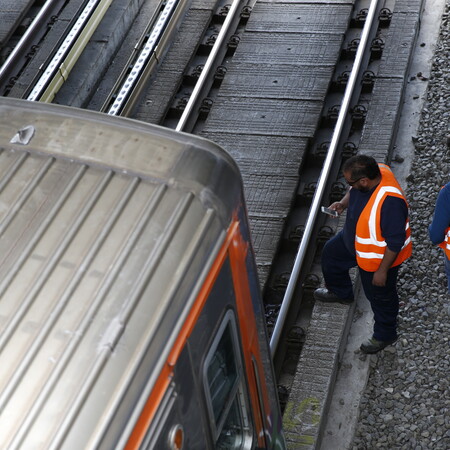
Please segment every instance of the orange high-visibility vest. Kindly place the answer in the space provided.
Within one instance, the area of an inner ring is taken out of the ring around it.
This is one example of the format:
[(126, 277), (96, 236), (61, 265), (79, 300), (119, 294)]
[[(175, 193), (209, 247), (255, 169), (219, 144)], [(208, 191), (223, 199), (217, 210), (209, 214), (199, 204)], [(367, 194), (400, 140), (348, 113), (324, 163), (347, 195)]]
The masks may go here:
[[(378, 269), (384, 256), (385, 250), (387, 245), (381, 231), (381, 211), (383, 203), (387, 196), (392, 196), (401, 198), (406, 202), (404, 195), (400, 186), (389, 167), (383, 164), (379, 164), (381, 175), (381, 181), (371, 196), (368, 202), (362, 212), (357, 222), (355, 240), (355, 247), (358, 266), (365, 271), (374, 272)], [(406, 238), (403, 246), (393, 264), (392, 267), (399, 265), (411, 256), (412, 251), (411, 232), (408, 218), (405, 224)]]
[[(446, 255), (447, 259), (450, 259), (450, 227), (448, 227), (445, 231), (445, 237), (443, 242), (437, 245), (440, 247), (443, 248)], [(442, 190), (445, 186), (442, 186), (441, 189)]]
[(445, 234), (445, 238), (443, 242), (439, 244), (439, 247), (443, 248), (445, 252), (447, 259), (450, 259), (450, 227), (446, 229)]

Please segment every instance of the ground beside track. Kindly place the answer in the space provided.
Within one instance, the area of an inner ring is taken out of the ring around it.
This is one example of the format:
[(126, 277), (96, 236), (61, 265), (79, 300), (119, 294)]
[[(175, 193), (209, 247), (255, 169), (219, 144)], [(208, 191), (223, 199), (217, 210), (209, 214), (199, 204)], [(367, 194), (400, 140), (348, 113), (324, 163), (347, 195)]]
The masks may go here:
[[(377, 386), (375, 377), (370, 377), (370, 372), (380, 370), (377, 366), (378, 355), (363, 356), (358, 349), (362, 341), (366, 339), (373, 322), (370, 305), (363, 294), (358, 297), (356, 313), (353, 320), (343, 358), (337, 377), (320, 450), (334, 450), (388, 448), (421, 448), (425, 449), (443, 448), (428, 440), (429, 447), (415, 447), (412, 442), (405, 447), (389, 445), (388, 440), (370, 443), (362, 436), (355, 440), (354, 437), (360, 417), (360, 408), (366, 408), (366, 401), (361, 407), (361, 398), (365, 392), (390, 389), (388, 384)], [(426, 0), (421, 20), (421, 26), (409, 74), (409, 79), (395, 146), (395, 154), (404, 162), (393, 162), (392, 167), (402, 186), (408, 191), (407, 177), (410, 175), (415, 153), (413, 138), (417, 136), (421, 111), (426, 104), (425, 94), (430, 76), (431, 65), (439, 30), (436, 24), (440, 24), (445, 1), (441, 0)], [(379, 423), (374, 423), (372, 431), (366, 420), (363, 433), (376, 435), (375, 428), (379, 428)], [(395, 355), (395, 347), (385, 350), (386, 356)], [(386, 410), (380, 414), (387, 414)], [(357, 431), (361, 434), (361, 428)]]

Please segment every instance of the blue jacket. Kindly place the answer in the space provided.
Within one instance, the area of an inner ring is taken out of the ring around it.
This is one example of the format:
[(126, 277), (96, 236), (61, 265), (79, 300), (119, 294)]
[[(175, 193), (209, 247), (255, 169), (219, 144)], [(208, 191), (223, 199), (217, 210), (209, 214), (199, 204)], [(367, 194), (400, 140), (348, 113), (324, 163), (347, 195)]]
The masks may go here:
[(444, 241), (447, 228), (450, 226), (450, 183), (447, 183), (441, 190), (438, 196), (435, 208), (434, 215), (432, 222), (429, 227), (429, 236), (432, 243), (436, 245), (440, 244)]

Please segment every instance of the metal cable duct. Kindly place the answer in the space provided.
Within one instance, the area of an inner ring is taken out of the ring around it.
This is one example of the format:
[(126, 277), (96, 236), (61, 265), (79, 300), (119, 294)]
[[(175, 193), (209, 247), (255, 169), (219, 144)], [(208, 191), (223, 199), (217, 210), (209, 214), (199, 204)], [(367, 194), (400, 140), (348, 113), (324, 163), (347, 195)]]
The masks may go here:
[(169, 0), (165, 5), (144, 47), (137, 57), (131, 71), (125, 79), (120, 88), (113, 103), (106, 112), (108, 115), (121, 115), (122, 111), (127, 103), (132, 92), (145, 70), (146, 66), (151, 58), (156, 52), (159, 45), (165, 29), (172, 18), (176, 9), (180, 2), (179, 0)]
[(38, 101), (51, 102), (61, 86), (66, 79), (95, 30), (112, 2), (112, 0), (90, 0), (82, 12), (55, 55), (34, 87), (31, 92), (27, 97), (27, 100), (34, 101)]

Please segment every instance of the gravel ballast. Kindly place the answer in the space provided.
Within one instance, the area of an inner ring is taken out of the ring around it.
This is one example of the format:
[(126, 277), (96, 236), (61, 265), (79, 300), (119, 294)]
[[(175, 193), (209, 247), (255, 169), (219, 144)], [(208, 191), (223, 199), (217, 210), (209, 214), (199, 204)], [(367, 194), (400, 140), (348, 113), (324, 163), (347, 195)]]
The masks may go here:
[(450, 180), (450, 47), (449, 4), (447, 0), (439, 34), (417, 135), (412, 137), (415, 147), (415, 155), (405, 189), (410, 206), (410, 215), (413, 243), (413, 256), (401, 268), (399, 278), (399, 290), (401, 301), (399, 320), (399, 339), (395, 346), (389, 347), (372, 357), (368, 382), (360, 402), (359, 418), (352, 446), (353, 450), (382, 448), (387, 449), (450, 449), (450, 297), (447, 292), (447, 279), (444, 272), (442, 250), (432, 245), (428, 236), (428, 227), (432, 219), (435, 204), (440, 188)]

